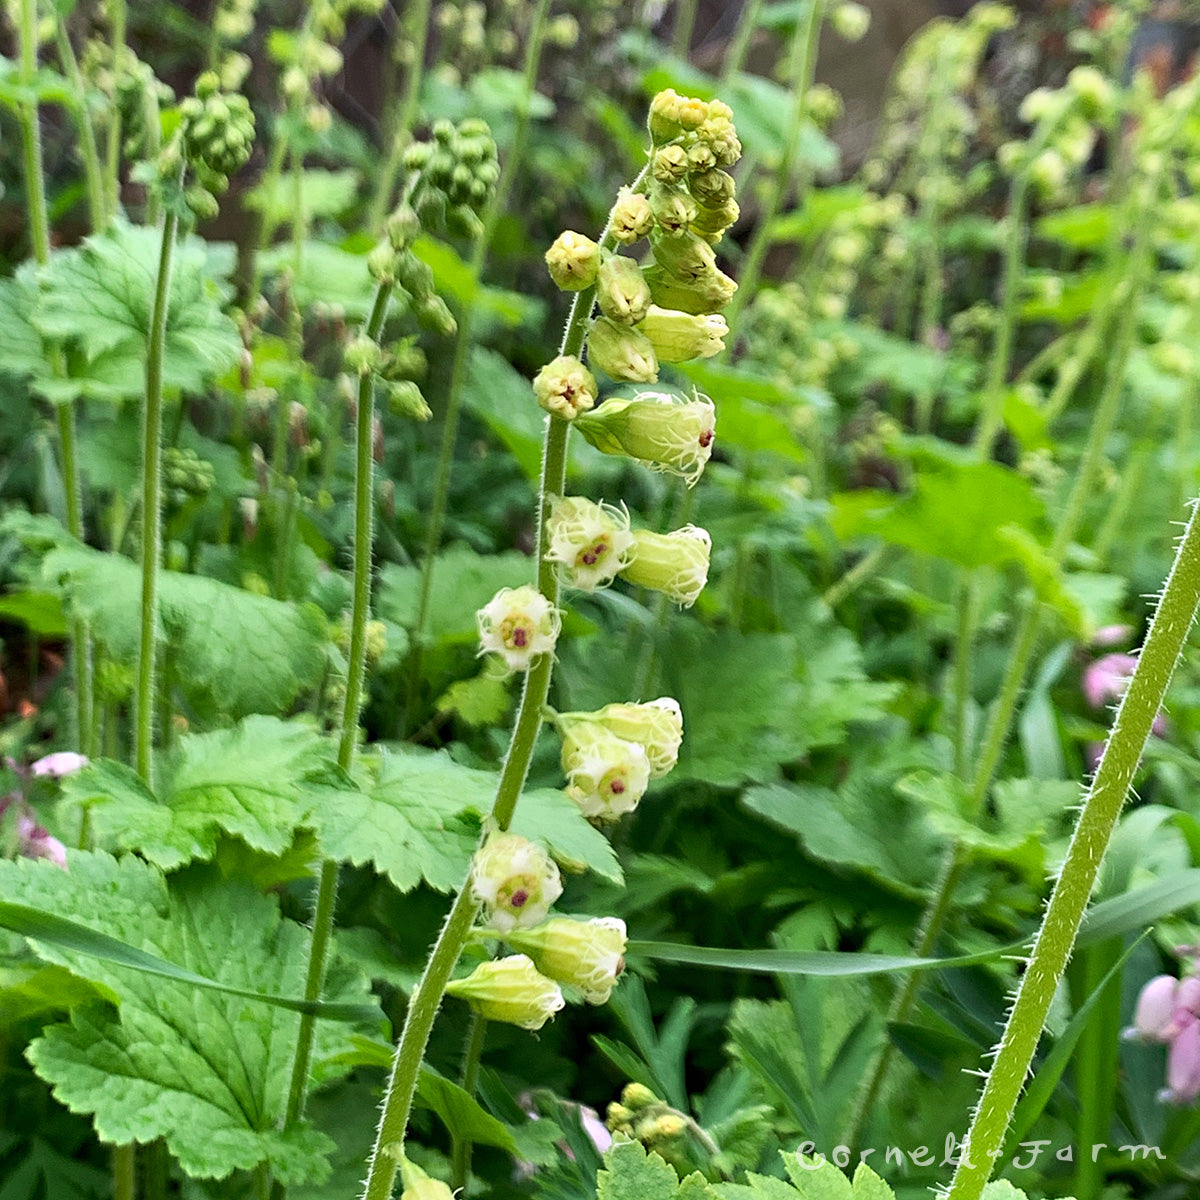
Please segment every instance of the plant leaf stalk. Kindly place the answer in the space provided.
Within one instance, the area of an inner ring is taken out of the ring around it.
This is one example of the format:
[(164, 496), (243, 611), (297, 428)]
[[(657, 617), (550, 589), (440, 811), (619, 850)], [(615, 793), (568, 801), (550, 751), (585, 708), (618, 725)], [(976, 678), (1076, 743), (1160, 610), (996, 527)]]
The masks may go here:
[[(410, 1000), (404, 1025), (395, 1053), (364, 1186), (363, 1200), (389, 1200), (399, 1166), (418, 1076), (430, 1034), (448, 982), (468, 939), (478, 908), (467, 877), (458, 891)], [(520, 703), (487, 828), (508, 829), (526, 778), (545, 709), (553, 667), (553, 654), (538, 655), (526, 675)], [(537, 509), (537, 588), (554, 605), (558, 604), (561, 586), (553, 563), (547, 562), (549, 499), (565, 489), (569, 423), (551, 415), (547, 422)], [(574, 294), (559, 354), (579, 356), (596, 295), (594, 285)], [(609, 250), (615, 243), (607, 226), (598, 241)], [(649, 170), (647, 163), (633, 184), (635, 191), (643, 187)]]
[(93, 233), (98, 232), (108, 223), (108, 217), (105, 199), (103, 174), (93, 122), (88, 106), (86, 86), (64, 21), (58, 18), (55, 22), (55, 42), (62, 68), (76, 96), (75, 111), (84, 169), (90, 228)]
[(146, 356), (146, 393), (143, 416), (142, 518), (143, 522), (141, 612), (135, 715), (135, 769), (153, 790), (153, 766), (155, 665), (158, 612), (158, 576), (160, 567), (162, 535), (161, 493), (164, 352), (174, 246), (178, 225), (177, 212), (169, 208), (164, 221)]
[[(470, 1096), (474, 1096), (488, 1025), (487, 1019), (478, 1013), (472, 1013), (465, 1051), (461, 1079), (461, 1087)], [(451, 1187), (456, 1193), (465, 1188), (469, 1178), (472, 1148), (472, 1138), (455, 1131), (452, 1136), (452, 1148), (451, 1152), (452, 1168)]]
[[(445, 520), (473, 324), (474, 302), (469, 299), (459, 314), (431, 507), (427, 521), (419, 601), (413, 632), (413, 652), (410, 666), (404, 719), (406, 728), (415, 704), (432, 598), (433, 578)], [(538, 0), (530, 22), (516, 122), (511, 145), (505, 155), (499, 179), (481, 218), (481, 227), (468, 264), (468, 291), (472, 296), (479, 287), (496, 227), (505, 210), (528, 135), (532, 97), (536, 85), (550, 0)]]
[[(365, 682), (366, 632), (369, 617), (372, 571), (374, 464), (373, 460), (374, 378), (366, 371), (358, 379), (355, 449), (355, 511), (352, 603), (346, 686), (338, 745), (338, 766), (349, 772), (354, 761)], [(338, 861), (326, 859), (320, 869), (304, 995), (307, 1000), (319, 1000), (324, 983), (334, 923), (338, 875)], [(306, 1103), (315, 1034), (315, 1017), (307, 1013), (301, 1015), (285, 1113), (285, 1125), (292, 1125), (302, 1117)], [(380, 340), (394, 285), (380, 281), (365, 329), (366, 336), (376, 341)], [(272, 1200), (283, 1200), (287, 1188), (275, 1180), (270, 1193)]]
[(390, 139), (388, 154), (379, 176), (368, 214), (367, 228), (372, 231), (379, 230), (390, 208), (404, 153), (417, 117), (427, 49), (432, 0), (417, 0), (410, 7), (406, 24), (405, 42), (411, 55), (403, 96), (398, 109), (385, 112), (385, 130)]
[[(32, 251), (38, 266), (45, 266), (49, 259), (50, 233), (45, 192), (43, 157), (37, 101), (32, 100), (20, 106), (18, 113), (23, 151), (24, 185)], [(78, 748), (85, 754), (94, 753), (94, 691), (90, 632), (86, 620), (75, 616), (70, 623), (71, 647), (76, 689), (76, 715)], [(82, 502), (74, 408), (70, 402), (55, 404), (66, 507), (67, 528), (73, 537), (83, 539)], [(19, 78), (24, 87), (33, 88), (37, 67), (37, 0), (22, 0), (18, 14)], [(54, 350), (55, 361), (59, 362), (59, 354)]]
[(1194, 505), (1133, 675), (1118, 708), (1113, 730), (1085, 799), (1065, 858), (1049, 901), (994, 1060), (986, 1081), (945, 1200), (978, 1200), (991, 1173), (1039, 1041), (1052, 998), (1066, 966), (1108, 843), (1131, 787), (1143, 751), (1200, 603), (1200, 510)]

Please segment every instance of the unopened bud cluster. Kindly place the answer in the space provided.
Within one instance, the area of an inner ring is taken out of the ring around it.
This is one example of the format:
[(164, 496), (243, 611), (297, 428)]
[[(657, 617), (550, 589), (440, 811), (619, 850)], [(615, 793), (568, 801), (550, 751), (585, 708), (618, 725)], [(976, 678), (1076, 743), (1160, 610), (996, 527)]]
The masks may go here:
[(402, 164), (412, 177), (419, 177), (419, 185), (413, 187), (414, 206), (422, 224), (431, 231), (444, 228), (453, 233), (474, 237), (481, 232), (480, 214), (486, 205), (500, 174), (495, 143), (487, 123), (475, 117), (456, 124), (443, 118), (433, 123), (431, 140), (412, 142), (405, 151)]
[(222, 93), (218, 77), (212, 72), (204, 72), (197, 81), (194, 95), (180, 103), (180, 137), (183, 156), (203, 188), (214, 195), (223, 192), (228, 186), (229, 180), (248, 160), (253, 146), (255, 123), (248, 101), (240, 93)]
[(589, 364), (617, 380), (648, 383), (657, 380), (660, 362), (674, 363), (715, 355), (723, 349), (728, 329), (718, 311), (730, 302), (737, 285), (718, 268), (713, 248), (739, 216), (733, 177), (724, 169), (735, 164), (742, 150), (728, 106), (718, 100), (708, 102), (681, 96), (668, 88), (653, 99), (649, 123), (653, 143), (647, 181), (640, 189), (622, 188), (610, 214), (609, 235), (624, 246), (649, 238), (654, 259), (644, 268), (634, 258), (604, 249), (595, 241), (569, 229), (559, 236), (545, 256), (549, 273), (560, 289), (576, 291), (593, 288), (600, 311), (587, 336)]
[(612, 1133), (635, 1139), (667, 1161), (682, 1175), (687, 1175), (709, 1160), (711, 1144), (690, 1116), (668, 1105), (643, 1084), (630, 1082), (623, 1090), (620, 1101), (608, 1105), (605, 1124)]

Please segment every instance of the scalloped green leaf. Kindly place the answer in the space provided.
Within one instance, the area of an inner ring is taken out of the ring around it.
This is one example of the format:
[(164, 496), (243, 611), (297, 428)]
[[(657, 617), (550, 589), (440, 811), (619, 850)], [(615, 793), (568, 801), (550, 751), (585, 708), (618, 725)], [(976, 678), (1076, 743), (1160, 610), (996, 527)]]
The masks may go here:
[(307, 725), (260, 715), (246, 718), (236, 728), (183, 737), (161, 768), (156, 796), (130, 768), (110, 760), (97, 760), (62, 782), (63, 797), (90, 810), (93, 830), (102, 847), (135, 851), (168, 871), (195, 859), (212, 859), (221, 833), (237, 837), (253, 849), (276, 857), (283, 854), (315, 805), (326, 799), (332, 802), (352, 785), (338, 774), (333, 745)]
[[(68, 1109), (91, 1116), (101, 1141), (117, 1144), (163, 1139), (184, 1170), (199, 1178), (217, 1178), (264, 1163), (285, 1183), (325, 1177), (330, 1141), (304, 1123), (281, 1128), (299, 1016), (290, 1011), (154, 975), (41, 940), (34, 944), (40, 956), (105, 989), (119, 1004), (78, 1007), (67, 1022), (50, 1027), (29, 1048), (30, 1062)], [(71, 852), (66, 873), (46, 862), (0, 862), (0, 899), (38, 908), (237, 989), (292, 995), (303, 993), (307, 934), (298, 924), (281, 919), (276, 901), (239, 882), (221, 880), (208, 870), (190, 871), (167, 882), (157, 869), (131, 856), (119, 862), (104, 853)], [(318, 1078), (338, 1073), (336, 1058), (351, 1046), (351, 1027), (319, 1023), (314, 1063)], [(344, 978), (329, 987), (339, 1000), (368, 1000), (365, 981)]]

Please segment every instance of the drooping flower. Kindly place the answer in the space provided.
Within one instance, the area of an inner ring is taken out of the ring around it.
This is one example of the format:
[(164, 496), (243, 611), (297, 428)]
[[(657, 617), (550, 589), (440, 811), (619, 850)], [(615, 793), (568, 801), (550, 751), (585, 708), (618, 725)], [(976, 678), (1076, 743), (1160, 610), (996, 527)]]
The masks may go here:
[(712, 453), (716, 413), (712, 401), (700, 394), (689, 400), (667, 392), (642, 391), (633, 398), (612, 398), (575, 423), (587, 441), (604, 453), (629, 455), (653, 469), (680, 475), (691, 486), (699, 479)]
[(599, 244), (587, 237), (574, 231), (568, 230), (560, 234), (545, 255), (546, 264), (553, 281), (561, 290), (578, 291), (591, 286), (595, 282), (602, 257)]
[(598, 724), (622, 740), (638, 744), (646, 751), (652, 778), (660, 778), (669, 773), (677, 762), (683, 734), (682, 712), (677, 701), (667, 696), (652, 701), (639, 703), (630, 702), (614, 703), (593, 712), (571, 712), (559, 714), (555, 722), (564, 732), (577, 722)]
[(605, 315), (594, 320), (587, 336), (586, 346), (589, 362), (615, 380), (635, 382), (654, 382), (658, 377), (658, 364), (653, 347), (648, 338), (635, 328), (616, 322)]
[(560, 916), (533, 928), (516, 931), (507, 939), (515, 948), (528, 954), (542, 973), (558, 982), (578, 989), (588, 1003), (599, 1005), (607, 1002), (623, 968), (627, 936), (625, 923), (618, 918), (610, 917), (579, 920)]
[(559, 356), (547, 363), (534, 378), (533, 389), (539, 406), (553, 415), (566, 420), (574, 420), (579, 414), (592, 408), (598, 393), (596, 381), (589, 369), (575, 356)]
[(630, 562), (634, 539), (629, 527), (629, 517), (623, 508), (578, 497), (551, 497), (547, 531), (546, 561), (558, 564), (563, 581), (568, 585), (586, 591), (593, 591), (610, 583), (617, 573)]
[(476, 853), (472, 867), (472, 891), (475, 898), (488, 907), (488, 925), (505, 934), (516, 928), (535, 926), (544, 920), (550, 908), (562, 893), (561, 877), (557, 866), (541, 846), (521, 836), (509, 833), (494, 833)]
[(582, 722), (569, 727), (564, 733), (561, 761), (563, 770), (567, 777), (567, 792), (589, 819), (612, 822), (634, 810), (647, 789), (650, 778), (650, 765), (648, 755), (642, 746), (618, 737), (599, 724)]
[(513, 1024), (529, 1030), (538, 1030), (556, 1013), (564, 1007), (565, 1001), (558, 985), (538, 972), (531, 959), (522, 953), (482, 963), (466, 978), (447, 984), (446, 993), (467, 1001), (475, 1011), (487, 1019)]
[(650, 305), (639, 327), (650, 341), (660, 362), (677, 363), (712, 357), (725, 349), (724, 339), (729, 331), (725, 318), (718, 314), (691, 314)]
[(632, 563), (621, 571), (622, 578), (635, 585), (662, 592), (681, 607), (692, 607), (705, 585), (710, 563), (711, 539), (706, 530), (690, 524), (669, 533), (660, 534), (649, 531), (634, 531), (635, 549)]
[(501, 589), (489, 603), (476, 614), (482, 653), (493, 652), (501, 654), (511, 670), (527, 670), (536, 655), (553, 652), (561, 626), (560, 613), (547, 598), (531, 586)]
[(1166, 1102), (1181, 1104), (1194, 1103), (1200, 1096), (1200, 976), (1189, 974), (1178, 980), (1169, 975), (1160, 975), (1150, 980), (1142, 989), (1136, 1005), (1133, 1025), (1124, 1036), (1168, 1045), (1167, 1085), (1158, 1098)]
[(30, 770), (34, 776), (58, 779), (77, 772), (88, 764), (88, 758), (76, 752), (66, 751), (59, 751), (43, 757), (32, 763)]

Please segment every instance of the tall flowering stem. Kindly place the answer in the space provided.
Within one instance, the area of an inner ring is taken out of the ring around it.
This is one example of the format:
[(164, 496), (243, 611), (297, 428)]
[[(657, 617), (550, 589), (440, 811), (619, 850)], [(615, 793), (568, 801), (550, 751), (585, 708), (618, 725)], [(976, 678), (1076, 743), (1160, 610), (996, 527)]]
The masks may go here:
[[(363, 1192), (364, 1200), (389, 1200), (403, 1154), (404, 1141), (417, 1081), (432, 1027), (452, 973), (464, 949), (479, 908), (468, 878), (458, 891), (420, 979), (411, 996), (404, 1026), (396, 1049)], [(518, 713), (503, 765), (489, 824), (503, 832), (510, 826), (543, 720), (553, 667), (553, 654), (543, 653), (536, 656), (526, 675)], [(564, 493), (570, 421), (552, 415), (547, 421), (538, 504), (538, 591), (555, 607), (559, 602), (560, 584), (554, 565), (546, 561), (550, 497)], [(580, 354), (595, 298), (595, 286), (577, 291), (568, 317), (560, 352), (563, 356)], [(599, 240), (602, 248), (610, 249), (617, 243), (610, 225)], [(634, 186), (640, 189), (648, 172), (643, 171)]]
[(1147, 740), (1200, 603), (1200, 512), (1195, 503), (1131, 681), (1118, 709), (1112, 733), (1084, 802), (1067, 852), (1019, 986), (1007, 1024), (965, 1140), (961, 1159), (948, 1189), (943, 1193), (945, 1200), (978, 1200), (991, 1174), (1035, 1052), (1056, 989), (1066, 967), (1105, 852), (1137, 770)]
[[(365, 680), (366, 650), (372, 576), (374, 377), (366, 370), (359, 377), (356, 420), (355, 517), (352, 603), (346, 686), (339, 737), (338, 765), (349, 772), (354, 760)], [(306, 1000), (318, 1001), (323, 989), (334, 925), (339, 863), (329, 858), (321, 863), (304, 995)], [(285, 1114), (285, 1126), (300, 1120), (307, 1100), (316, 1018), (308, 1012), (301, 1016)], [(364, 333), (368, 339), (380, 341), (394, 284), (380, 281)], [(270, 1200), (282, 1200), (287, 1189), (277, 1181), (273, 1182)]]

